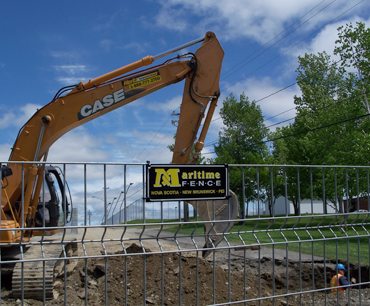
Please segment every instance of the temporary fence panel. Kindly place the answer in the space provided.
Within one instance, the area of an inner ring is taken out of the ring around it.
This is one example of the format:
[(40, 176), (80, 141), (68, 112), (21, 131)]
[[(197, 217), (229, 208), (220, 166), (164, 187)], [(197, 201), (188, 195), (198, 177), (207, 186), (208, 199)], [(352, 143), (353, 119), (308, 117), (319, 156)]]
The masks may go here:
[[(67, 211), (73, 212), (72, 222), (61, 226), (50, 226), (50, 208), (47, 188), (43, 187), (40, 194), (38, 219), (32, 233), (37, 235), (27, 241), (26, 237), (32, 232), (23, 225), (28, 221), (21, 217), (20, 225), (1, 229), (1, 305), (46, 305), (369, 305), (370, 296), (369, 281), (370, 245), (369, 224), (370, 198), (369, 167), (347, 166), (233, 165), (229, 165), (230, 187), (237, 193), (239, 201), (239, 218), (226, 220), (235, 224), (230, 231), (216, 234), (223, 239), (220, 244), (212, 246), (214, 235), (204, 230), (206, 222), (213, 226), (222, 221), (214, 219), (214, 210), (210, 221), (201, 220), (192, 210), (188, 220), (183, 201), (149, 203), (145, 201), (145, 164), (55, 163), (54, 167), (63, 174), (60, 184), (70, 191), (72, 202), (66, 200), (70, 195), (59, 191), (60, 209), (59, 222), (69, 221)], [(26, 195), (21, 194), (21, 201), (10, 210), (5, 207), (2, 225), (19, 215), (27, 215), (20, 204)], [(343, 264), (346, 269), (345, 277), (354, 283), (344, 287), (339, 284), (330, 285), (331, 278), (338, 273), (337, 264)], [(3, 238), (8, 232), (21, 234), (21, 241), (10, 243)], [(60, 229), (56, 235), (48, 236), (53, 229)], [(6, 198), (5, 189), (1, 189), (1, 197)], [(194, 211), (198, 210), (200, 202), (194, 204)], [(45, 163), (43, 177), (47, 175)]]

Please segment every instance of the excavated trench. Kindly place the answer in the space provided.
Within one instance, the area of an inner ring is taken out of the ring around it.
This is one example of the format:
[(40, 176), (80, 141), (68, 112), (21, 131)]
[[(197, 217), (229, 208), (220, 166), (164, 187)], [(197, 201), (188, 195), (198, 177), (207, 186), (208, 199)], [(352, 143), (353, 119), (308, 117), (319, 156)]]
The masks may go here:
[[(149, 249), (145, 255), (137, 255), (143, 251), (140, 246), (134, 244), (127, 248), (127, 253), (136, 255), (124, 256), (122, 251), (114, 253), (115, 256), (107, 259), (107, 266), (104, 258), (93, 258), (87, 260), (87, 276), (85, 272), (85, 260), (81, 260), (75, 269), (67, 278), (67, 293), (64, 292), (64, 273), (60, 274), (56, 280), (54, 305), (64, 305), (64, 295), (67, 294), (67, 300), (69, 304), (78, 305), (85, 305), (85, 299), (89, 298), (89, 305), (99, 305), (105, 301), (105, 285), (107, 279), (109, 305), (121, 305), (127, 299), (128, 305), (161, 305), (164, 298), (164, 305), (193, 305), (197, 303), (203, 305), (253, 299), (303, 291), (320, 290), (328, 287), (331, 278), (335, 273), (334, 268), (335, 262), (300, 262), (283, 259), (274, 259), (265, 256), (261, 260), (251, 259), (243, 260), (244, 256), (236, 255), (231, 257), (225, 252), (224, 256), (217, 256), (215, 263), (210, 259), (205, 260), (200, 256), (181, 254), (151, 254)], [(294, 305), (297, 300), (304, 301), (303, 305), (310, 305), (314, 295), (315, 305), (329, 305), (336, 300), (336, 295), (329, 293), (329, 290), (323, 290), (314, 293), (289, 296), (289, 304)], [(9, 273), (2, 275), (2, 305), (15, 305), (11, 293)], [(362, 266), (360, 271), (357, 265), (351, 265), (351, 276), (361, 275), (361, 282), (369, 282), (369, 266)], [(351, 289), (352, 305), (356, 305), (360, 290), (358, 287)], [(361, 286), (361, 294), (364, 299), (370, 298), (370, 289), (366, 286)], [(283, 305), (287, 302), (285, 297), (275, 298), (275, 305)], [(273, 299), (264, 300), (264, 305), (273, 305)], [(32, 300), (32, 305), (42, 305), (42, 301)], [(248, 305), (255, 305), (251, 301)], [(87, 298), (85, 293), (87, 287)]]

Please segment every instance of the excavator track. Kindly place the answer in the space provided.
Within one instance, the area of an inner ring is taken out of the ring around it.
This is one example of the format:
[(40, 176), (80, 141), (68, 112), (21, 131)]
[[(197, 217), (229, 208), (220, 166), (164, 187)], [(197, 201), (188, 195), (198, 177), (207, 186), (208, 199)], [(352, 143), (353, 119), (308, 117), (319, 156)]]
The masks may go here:
[[(42, 300), (44, 299), (49, 300), (54, 298), (54, 292), (53, 294), (55, 276), (62, 270), (65, 262), (64, 251), (61, 244), (42, 244), (40, 245), (33, 245), (24, 253), (23, 260), (27, 260), (25, 263), (24, 261), (16, 263), (13, 271), (12, 282), (12, 292), (14, 298), (35, 299)], [(77, 249), (77, 242), (69, 242), (67, 243), (63, 243), (67, 257), (73, 256)]]

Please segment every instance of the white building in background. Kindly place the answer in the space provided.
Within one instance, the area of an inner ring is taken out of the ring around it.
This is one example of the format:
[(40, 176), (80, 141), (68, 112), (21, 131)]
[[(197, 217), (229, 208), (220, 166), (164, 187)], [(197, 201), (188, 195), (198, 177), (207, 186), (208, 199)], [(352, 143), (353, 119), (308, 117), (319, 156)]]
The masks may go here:
[[(313, 200), (311, 204), (311, 199), (305, 199), (300, 202), (300, 211), (301, 215), (304, 214), (324, 214), (323, 200)], [(294, 208), (292, 202), (288, 200), (287, 201), (285, 197), (281, 196), (275, 200), (275, 204), (274, 211), (274, 215), (294, 214)], [(265, 205), (264, 212), (265, 215), (269, 215), (268, 201), (265, 201)], [(335, 209), (327, 204), (327, 213), (335, 213)]]

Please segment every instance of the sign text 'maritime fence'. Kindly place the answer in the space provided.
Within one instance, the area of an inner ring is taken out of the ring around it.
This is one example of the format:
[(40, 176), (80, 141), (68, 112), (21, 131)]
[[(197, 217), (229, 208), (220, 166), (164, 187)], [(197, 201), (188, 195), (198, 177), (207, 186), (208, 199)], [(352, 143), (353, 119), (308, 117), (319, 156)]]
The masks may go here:
[(223, 199), (227, 198), (229, 194), (228, 187), (228, 173), (227, 166), (223, 165), (152, 165), (148, 164), (146, 170), (147, 180), (146, 201), (163, 201), (186, 200), (191, 200), (206, 199), (210, 200), (217, 199)]

